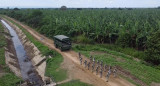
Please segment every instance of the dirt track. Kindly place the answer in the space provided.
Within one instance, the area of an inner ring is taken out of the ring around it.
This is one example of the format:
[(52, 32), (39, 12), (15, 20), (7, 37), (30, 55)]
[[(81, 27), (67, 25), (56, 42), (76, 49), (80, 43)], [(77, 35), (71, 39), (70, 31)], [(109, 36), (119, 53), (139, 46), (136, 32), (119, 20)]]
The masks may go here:
[(62, 64), (62, 68), (66, 69), (67, 70), (69, 75), (69, 79), (67, 81), (74, 79), (79, 79), (80, 81), (95, 85), (96, 86), (136, 86), (131, 83), (119, 77), (115, 78), (114, 79), (112, 75), (110, 79), (109, 78), (109, 82), (105, 82), (105, 77), (101, 78), (95, 74), (90, 72), (91, 71), (86, 70), (83, 66), (80, 65), (78, 58), (78, 54), (75, 52), (71, 50), (70, 51), (62, 52), (58, 49), (54, 47), (53, 42), (54, 41), (40, 34), (31, 28), (13, 19), (12, 20), (20, 25), (24, 28), (38, 40), (44, 44), (45, 45), (46, 45), (51, 49), (53, 49), (60, 53), (64, 58), (64, 62)]

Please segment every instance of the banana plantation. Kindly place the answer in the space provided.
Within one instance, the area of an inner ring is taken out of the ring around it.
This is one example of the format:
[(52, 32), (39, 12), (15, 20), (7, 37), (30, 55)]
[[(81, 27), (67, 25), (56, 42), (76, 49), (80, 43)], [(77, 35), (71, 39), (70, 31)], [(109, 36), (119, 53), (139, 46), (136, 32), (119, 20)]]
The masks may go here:
[(111, 9), (107, 8), (105, 9), (79, 9), (81, 10), (73, 9), (62, 10), (56, 9), (23, 9), (1, 10), (0, 13), (9, 16), (18, 20), (25, 23), (34, 28), (41, 33), (51, 38), (55, 35), (59, 34), (63, 34), (68, 36), (72, 38), (74, 42), (78, 42), (81, 40), (80, 42), (89, 43), (103, 43), (114, 44), (123, 47), (128, 47), (143, 51), (146, 53), (146, 57), (143, 59), (152, 64), (159, 65), (160, 61), (160, 29), (160, 9), (152, 8), (154, 9)]

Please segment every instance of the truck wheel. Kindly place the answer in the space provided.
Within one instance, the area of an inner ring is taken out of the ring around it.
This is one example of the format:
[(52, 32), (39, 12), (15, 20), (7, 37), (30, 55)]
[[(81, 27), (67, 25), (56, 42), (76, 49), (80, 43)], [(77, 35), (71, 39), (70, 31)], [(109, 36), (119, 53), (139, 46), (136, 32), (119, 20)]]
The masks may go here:
[(60, 50), (63, 51), (62, 47), (60, 47)]
[(58, 46), (59, 45), (55, 44), (55, 47), (58, 48)]

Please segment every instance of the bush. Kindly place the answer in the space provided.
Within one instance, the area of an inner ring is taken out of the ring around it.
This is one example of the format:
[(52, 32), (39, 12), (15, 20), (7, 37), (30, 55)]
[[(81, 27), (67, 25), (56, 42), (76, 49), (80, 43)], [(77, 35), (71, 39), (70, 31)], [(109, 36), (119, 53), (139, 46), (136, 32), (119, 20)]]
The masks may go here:
[(148, 62), (149, 62), (156, 65), (160, 64), (160, 30), (158, 31), (153, 33), (149, 36), (148, 37), (147, 44), (146, 42), (147, 47), (146, 51), (145, 49), (146, 56), (145, 60)]
[(43, 20), (43, 13), (39, 10), (34, 10), (28, 17), (27, 23), (32, 26), (36, 28), (41, 26), (41, 23), (40, 25), (42, 18)]
[(68, 35), (66, 36), (70, 35), (69, 32), (71, 27), (69, 25), (63, 24), (61, 26), (60, 24), (57, 28), (57, 30), (55, 30), (56, 35), (63, 34), (64, 35)]
[(73, 38), (73, 42), (74, 41), (78, 43), (93, 44), (95, 42), (91, 39), (86, 37), (87, 36), (81, 35), (75, 38)]
[(160, 65), (156, 66), (155, 67), (155, 68), (160, 70)]
[(116, 44), (117, 44), (122, 47), (130, 47), (132, 40), (130, 39), (132, 39), (130, 34), (128, 33), (124, 33), (120, 34), (120, 35), (117, 41), (116, 40)]

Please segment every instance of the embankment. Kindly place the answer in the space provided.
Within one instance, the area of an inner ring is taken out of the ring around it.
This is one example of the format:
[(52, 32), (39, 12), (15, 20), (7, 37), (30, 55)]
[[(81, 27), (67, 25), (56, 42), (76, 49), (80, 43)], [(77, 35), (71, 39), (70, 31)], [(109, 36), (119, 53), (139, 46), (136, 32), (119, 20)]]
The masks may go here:
[(12, 38), (7, 29), (5, 29), (3, 25), (2, 25), (0, 21), (0, 86), (14, 86), (12, 85), (16, 86), (18, 85), (23, 81), (19, 78), (21, 77), (20, 66), (19, 66), (17, 57), (14, 47), (13, 43), (11, 38)]
[(17, 57), (15, 49), (11, 38), (12, 38), (10, 34), (9, 36), (9, 32), (6, 28), (5, 31), (4, 29), (5, 33), (7, 33), (5, 36), (7, 42), (7, 46), (5, 48), (5, 61), (6, 63), (13, 73), (15, 73), (15, 75), (17, 75), (19, 77), (23, 77), (21, 75), (20, 66), (19, 66)]
[(44, 81), (46, 77), (45, 76), (45, 72), (46, 64), (45, 60), (46, 58), (47, 57), (43, 56), (42, 55), (38, 49), (26, 36), (20, 28), (19, 28), (15, 25), (8, 21), (4, 19), (12, 28), (13, 26), (13, 28), (16, 32), (20, 40), (23, 45), (27, 55), (29, 59), (26, 59), (26, 61), (29, 60), (31, 61), (34, 68), (38, 74), (42, 79)]

